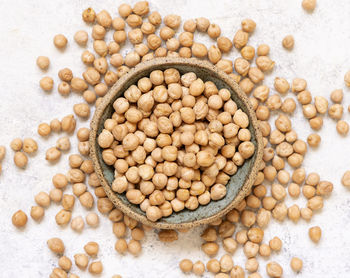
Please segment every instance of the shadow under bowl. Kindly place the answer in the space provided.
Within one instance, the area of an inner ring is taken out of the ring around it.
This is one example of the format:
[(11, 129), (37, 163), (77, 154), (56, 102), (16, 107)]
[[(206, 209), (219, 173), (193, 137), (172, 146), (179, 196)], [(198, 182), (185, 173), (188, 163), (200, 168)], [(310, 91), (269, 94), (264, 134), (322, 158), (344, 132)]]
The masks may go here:
[[(144, 224), (155, 228), (168, 229), (180, 229), (189, 228), (203, 224), (208, 224), (225, 215), (242, 201), (250, 191), (256, 177), (262, 159), (263, 149), (262, 137), (257, 119), (254, 111), (251, 106), (247, 97), (236, 82), (225, 73), (219, 70), (213, 65), (208, 62), (192, 58), (188, 59), (184, 58), (170, 58), (158, 58), (145, 62), (141, 63), (119, 79), (106, 95), (96, 110), (91, 122), (90, 145), (90, 156), (99, 179), (108, 197), (118, 209), (130, 217)], [(204, 81), (213, 81), (219, 89), (226, 88), (231, 92), (231, 98), (236, 102), (237, 106), (241, 109), (248, 115), (250, 123), (248, 128), (251, 134), (251, 140), (255, 147), (255, 151), (253, 156), (245, 161), (244, 163), (230, 179), (226, 186), (227, 190), (227, 194), (223, 199), (216, 201), (212, 201), (208, 204), (204, 206), (200, 204), (197, 209), (192, 211), (187, 209), (179, 212), (174, 212), (170, 216), (161, 218), (158, 222), (149, 221), (144, 212), (140, 209), (138, 205), (134, 205), (129, 202), (124, 194), (119, 194), (112, 191), (111, 186), (114, 179), (114, 167), (106, 165), (102, 158), (102, 150), (97, 142), (98, 135), (103, 131), (105, 119), (111, 118), (114, 111), (113, 106), (114, 101), (119, 97), (123, 96), (126, 89), (130, 86), (137, 83), (140, 78), (148, 76), (154, 70), (165, 70), (169, 68), (175, 68), (182, 74), (189, 72), (193, 72)]]

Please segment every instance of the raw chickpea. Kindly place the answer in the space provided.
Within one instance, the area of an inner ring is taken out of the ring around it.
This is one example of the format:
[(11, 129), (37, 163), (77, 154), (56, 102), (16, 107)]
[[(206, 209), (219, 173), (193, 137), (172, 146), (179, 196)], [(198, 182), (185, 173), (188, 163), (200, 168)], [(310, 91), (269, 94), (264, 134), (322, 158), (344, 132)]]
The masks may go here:
[(201, 17), (196, 19), (196, 29), (200, 32), (206, 32), (208, 29), (210, 25), (210, 23), (208, 19), (203, 17)]
[(62, 190), (57, 188), (53, 188), (50, 192), (49, 196), (52, 201), (57, 203), (61, 201), (63, 194)]
[[(230, 273), (231, 277), (236, 278), (244, 278), (245, 276), (244, 269), (241, 267), (237, 265), (238, 266), (233, 266), (233, 267)], [(218, 277), (221, 278), (226, 278), (226, 277)], [(227, 276), (227, 278), (230, 277), (228, 276)]]
[(23, 143), (21, 139), (20, 138), (16, 138), (12, 140), (10, 144), (11, 149), (15, 151), (20, 151), (22, 149)]
[(132, 13), (132, 9), (130, 5), (128, 4), (122, 4), (118, 7), (118, 11), (121, 17), (125, 17), (124, 18), (128, 16)]
[(344, 76), (344, 81), (346, 86), (349, 87), (350, 87), (350, 69), (349, 72), (348, 70)]
[(13, 214), (12, 219), (12, 224), (18, 228), (24, 227), (26, 225), (27, 221), (27, 215), (21, 210), (19, 210)]
[(91, 274), (98, 274), (102, 273), (103, 269), (103, 266), (101, 261), (95, 261), (90, 264), (88, 269)]
[(48, 76), (44, 77), (40, 80), (40, 87), (45, 91), (51, 91), (53, 88), (54, 81), (53, 80), (51, 77), (46, 77)]
[(341, 89), (337, 89), (332, 91), (330, 96), (331, 100), (335, 103), (341, 103), (343, 99), (343, 90)]
[(206, 265), (208, 271), (215, 274), (219, 272), (221, 267), (220, 268), (220, 263), (219, 261), (215, 259), (212, 259), (208, 261)]
[(343, 106), (339, 104), (334, 104), (330, 106), (328, 112), (329, 116), (333, 119), (339, 120), (342, 116), (343, 112)]
[(86, 215), (86, 222), (89, 226), (94, 227), (98, 226), (99, 222), (99, 218), (97, 214), (92, 212)]
[(252, 258), (256, 256), (259, 250), (259, 245), (250, 241), (247, 241), (244, 245), (243, 251), (247, 258)]
[(86, 31), (80, 30), (81, 31), (77, 31), (74, 36), (74, 40), (77, 41), (75, 42), (81, 46), (85, 46), (87, 43), (88, 39), (88, 35)]
[(66, 256), (62, 256), (62, 258), (61, 256), (58, 262), (58, 264), (64, 271), (69, 272), (71, 268), (72, 264), (71, 260), (67, 257)]
[(313, 133), (314, 134), (310, 134), (307, 138), (307, 141), (310, 146), (313, 147), (318, 147), (318, 145), (319, 145), (321, 141), (321, 137), (317, 134)]
[(283, 268), (276, 262), (271, 262), (266, 265), (266, 270), (267, 274), (271, 277), (281, 277), (283, 273)]
[(24, 152), (29, 153), (33, 153), (37, 151), (38, 147), (38, 146), (35, 140), (31, 138), (25, 138), (23, 141), (23, 147), (22, 147)]
[(89, 259), (87, 255), (85, 254), (75, 254), (74, 257), (75, 262), (76, 266), (77, 266), (81, 269), (85, 269), (87, 267)]
[(269, 245), (271, 249), (271, 250), (276, 251), (280, 251), (282, 247), (282, 242), (279, 238), (275, 236), (276, 237), (272, 238), (269, 242)]
[(118, 239), (115, 244), (115, 249), (118, 253), (123, 254), (127, 251), (127, 243), (125, 239), (121, 238), (122, 239)]
[(61, 210), (56, 214), (55, 218), (57, 225), (66, 225), (71, 219), (71, 212), (63, 209)]
[(59, 35), (55, 35), (53, 40), (54, 44), (57, 48), (62, 49), (66, 47), (67, 43), (68, 42), (66, 37), (62, 34), (57, 34)]
[(341, 135), (345, 136), (349, 131), (349, 126), (347, 122), (342, 120), (339, 120), (336, 125), (337, 132)]
[(252, 19), (245, 19), (241, 22), (242, 28), (242, 30), (249, 33), (253, 32), (255, 30), (256, 24)]
[(39, 206), (44, 207), (48, 207), (50, 204), (50, 199), (49, 195), (45, 192), (42, 192), (38, 193), (35, 197), (35, 201)]
[(259, 248), (259, 254), (264, 257), (269, 257), (271, 253), (271, 249), (269, 245), (265, 244), (261, 244)]
[(290, 219), (295, 222), (297, 222), (300, 218), (300, 210), (298, 205), (294, 204), (294, 205), (288, 208), (288, 215), (289, 219)]
[(27, 158), (26, 154), (25, 154), (22, 152), (16, 152), (14, 156), (14, 162), (17, 167), (21, 168), (25, 168), (28, 162), (28, 158)]
[(233, 39), (233, 43), (235, 47), (235, 48), (239, 49), (245, 46), (247, 43), (249, 35), (248, 33), (242, 30), (238, 30), (235, 35)]
[(294, 100), (295, 99), (290, 98), (286, 98), (283, 102), (281, 106), (281, 110), (286, 113), (292, 113), (294, 112), (296, 108), (296, 104)]
[(250, 46), (246, 46), (241, 49), (241, 53), (242, 57), (246, 60), (251, 60), (253, 59), (255, 55), (255, 51), (254, 47)]
[[(228, 53), (231, 49), (233, 45), (231, 40), (229, 38), (225, 37), (220, 37), (218, 38), (217, 39), (217, 45), (220, 51), (224, 53)], [(221, 57), (221, 52), (220, 55)]]
[(51, 251), (57, 254), (61, 254), (64, 253), (65, 247), (63, 241), (59, 238), (52, 238), (48, 240), (47, 243), (48, 246)]
[(309, 220), (312, 218), (313, 213), (311, 209), (307, 208), (301, 208), (300, 213), (302, 218), (308, 221)]
[(233, 261), (230, 255), (226, 254), (222, 256), (220, 260), (220, 270), (223, 272), (230, 272), (232, 270), (233, 266)]
[(259, 268), (259, 264), (257, 260), (255, 259), (257, 258), (250, 258), (246, 261), (245, 265), (245, 269), (250, 272), (254, 272)]
[(32, 205), (30, 214), (32, 218), (36, 221), (40, 221), (44, 216), (45, 212), (44, 208), (43, 208), (40, 206), (33, 206)]
[(309, 229), (309, 236), (312, 241), (316, 243), (318, 243), (321, 237), (322, 233), (322, 231), (320, 227), (318, 226), (314, 226)]
[(164, 17), (164, 24), (170, 28), (175, 29), (177, 29), (178, 28), (181, 22), (181, 17), (177, 15), (171, 14)]
[(192, 272), (196, 275), (200, 276), (203, 275), (204, 271), (205, 273), (205, 268), (204, 264), (200, 261), (198, 261), (193, 264)]
[(275, 219), (279, 221), (283, 221), (287, 215), (288, 212), (287, 209), (286, 205), (283, 203), (278, 203), (274, 208), (272, 211), (272, 215)]
[(288, 35), (284, 37), (282, 41), (282, 46), (286, 49), (291, 50), (294, 46), (294, 37), (292, 35)]
[(6, 154), (6, 150), (5, 146), (1, 146), (0, 144), (0, 162), (4, 159)]
[(208, 51), (205, 45), (201, 43), (198, 43), (194, 42), (191, 48), (193, 56), (194, 56), (198, 58), (202, 58), (206, 56), (207, 56)]
[(204, 253), (205, 253), (209, 256), (215, 256), (217, 253), (219, 249), (219, 247), (217, 243), (213, 242), (209, 242), (202, 244), (202, 247), (201, 247)]
[(128, 246), (128, 250), (132, 255), (136, 256), (140, 254), (142, 248), (140, 243), (138, 242), (140, 241), (133, 240), (133, 239), (129, 241)]
[(87, 50), (86, 50), (82, 53), (81, 58), (82, 62), (85, 64), (89, 65), (93, 63), (95, 59), (95, 55), (89, 51)]
[(311, 12), (315, 9), (316, 5), (316, 0), (303, 0), (302, 3), (302, 5), (303, 9), (304, 9), (309, 12)]
[(92, 38), (95, 40), (103, 40), (105, 38), (106, 30), (104, 27), (98, 24), (97, 24), (92, 27)]
[(303, 266), (303, 261), (300, 259), (296, 257), (293, 257), (291, 260), (290, 265), (293, 271), (298, 272), (300, 272)]
[(88, 242), (84, 247), (85, 252), (90, 256), (96, 256), (99, 250), (99, 246), (98, 243), (94, 242)]
[(182, 272), (186, 273), (191, 272), (193, 268), (193, 264), (191, 260), (187, 259), (182, 259), (184, 260), (180, 261), (179, 266)]
[(50, 61), (48, 57), (44, 56), (39, 56), (36, 61), (37, 66), (41, 69), (44, 70), (46, 70), (49, 66), (50, 65)]
[(74, 231), (79, 232), (81, 232), (84, 228), (85, 224), (83, 219), (82, 216), (76, 216), (78, 217), (74, 217), (71, 222), (71, 227)]
[(108, 28), (110, 27), (112, 23), (112, 19), (110, 15), (106, 10), (103, 10), (97, 14), (96, 17), (97, 23), (106, 28)]

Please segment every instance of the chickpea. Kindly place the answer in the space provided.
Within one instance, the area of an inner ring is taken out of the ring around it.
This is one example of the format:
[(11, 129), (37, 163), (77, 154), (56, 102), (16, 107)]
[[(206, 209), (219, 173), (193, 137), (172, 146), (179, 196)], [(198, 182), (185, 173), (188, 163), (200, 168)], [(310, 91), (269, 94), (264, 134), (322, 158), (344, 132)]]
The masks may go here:
[(303, 0), (302, 3), (302, 5), (303, 9), (304, 9), (309, 12), (311, 12), (315, 9), (316, 5), (316, 0)]
[(22, 147), (24, 152), (28, 153), (32, 153), (37, 151), (38, 147), (38, 146), (35, 140), (31, 138), (25, 138), (23, 141), (23, 147)]
[(44, 207), (48, 207), (50, 204), (50, 199), (49, 195), (45, 192), (39, 192), (35, 197), (35, 201), (39, 206)]
[(271, 262), (266, 265), (266, 270), (267, 274), (271, 277), (281, 277), (283, 273), (283, 268), (276, 262)]
[(45, 212), (44, 208), (43, 208), (40, 206), (33, 206), (32, 205), (30, 214), (32, 218), (36, 221), (40, 221), (44, 216)]
[(70, 271), (72, 264), (71, 260), (67, 257), (66, 256), (62, 256), (62, 258), (61, 256), (58, 262), (58, 265), (65, 271)]
[(337, 132), (341, 135), (345, 136), (349, 131), (349, 127), (348, 123), (342, 120), (339, 120), (336, 125)]
[(78, 45), (82, 46), (86, 46), (88, 39), (88, 35), (86, 31), (80, 30), (81, 31), (77, 31), (74, 36), (74, 39)]
[(48, 246), (51, 251), (57, 254), (61, 254), (64, 253), (65, 247), (63, 241), (59, 238), (52, 238), (48, 240), (47, 243)]
[(92, 212), (86, 215), (86, 222), (89, 226), (93, 227), (97, 227), (99, 223), (99, 218), (97, 214)]
[(179, 266), (182, 272), (186, 273), (191, 272), (193, 268), (193, 264), (191, 260), (187, 259), (182, 259), (184, 260), (180, 261)]
[(286, 49), (291, 50), (294, 46), (294, 37), (292, 35), (288, 35), (284, 37), (282, 41), (282, 46)]
[(41, 69), (44, 70), (45, 70), (49, 67), (50, 63), (50, 61), (48, 57), (44, 56), (38, 56), (37, 60), (36, 61), (37, 66)]
[(133, 240), (133, 239), (129, 241), (128, 246), (128, 250), (132, 255), (136, 256), (140, 254), (142, 248), (140, 243), (138, 242), (140, 241)]
[(331, 96), (331, 100), (335, 103), (341, 103), (343, 100), (343, 90), (341, 89), (336, 90), (332, 91)]
[(322, 233), (322, 231), (320, 227), (318, 226), (314, 226), (309, 229), (309, 236), (312, 241), (316, 243), (318, 243), (321, 237)]
[(208, 51), (205, 45), (201, 43), (198, 43), (194, 42), (191, 48), (193, 56), (197, 57), (198, 58), (202, 58), (208, 55)]
[(313, 133), (314, 134), (310, 134), (307, 138), (307, 141), (310, 146), (313, 147), (318, 147), (318, 145), (319, 145), (321, 141), (321, 137), (317, 134)]
[(57, 225), (66, 225), (71, 219), (71, 212), (63, 209), (61, 210), (56, 214), (55, 218)]
[(55, 35), (53, 41), (54, 45), (59, 49), (61, 49), (65, 48), (68, 42), (67, 38), (62, 34), (57, 34), (59, 35)]
[(88, 269), (91, 274), (98, 274), (102, 273), (103, 269), (103, 265), (102, 265), (101, 261), (95, 261), (90, 264)]
[(28, 158), (27, 158), (26, 154), (25, 154), (22, 152), (16, 152), (14, 156), (14, 162), (17, 167), (21, 168), (25, 168), (28, 162)]
[(79, 232), (81, 232), (84, 228), (85, 224), (83, 219), (82, 216), (76, 216), (78, 217), (74, 217), (71, 222), (71, 227), (74, 231)]
[(54, 81), (53, 80), (51, 77), (45, 76), (47, 77), (43, 77), (40, 81), (40, 86), (44, 91), (48, 91), (47, 92), (52, 90), (53, 88)]
[(276, 237), (272, 238), (269, 242), (269, 245), (271, 249), (271, 250), (276, 251), (280, 251), (282, 247), (282, 242), (279, 238), (275, 236)]
[(87, 267), (89, 259), (87, 255), (85, 254), (75, 254), (74, 256), (75, 264), (81, 269), (85, 269)]
[(50, 192), (49, 194), (50, 198), (52, 201), (57, 203), (61, 201), (63, 194), (62, 190), (57, 188), (53, 188)]
[(62, 130), (68, 133), (72, 133), (75, 129), (76, 125), (76, 121), (73, 115), (71, 114), (64, 117), (61, 122), (61, 126)]
[(19, 210), (13, 214), (12, 219), (12, 224), (18, 228), (24, 227), (26, 225), (27, 221), (27, 215), (21, 210)]

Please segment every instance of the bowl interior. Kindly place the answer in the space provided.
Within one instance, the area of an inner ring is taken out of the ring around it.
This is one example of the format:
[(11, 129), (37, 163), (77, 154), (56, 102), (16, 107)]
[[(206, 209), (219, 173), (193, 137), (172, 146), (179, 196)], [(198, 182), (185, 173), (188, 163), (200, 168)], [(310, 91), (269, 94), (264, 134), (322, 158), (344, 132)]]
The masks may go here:
[[(189, 72), (193, 72), (204, 81), (211, 81), (215, 83), (218, 89), (225, 88), (231, 92), (231, 98), (237, 103), (238, 107), (244, 111), (249, 117), (250, 122), (249, 129), (252, 135), (251, 139), (256, 149), (254, 155), (243, 164), (238, 170), (236, 174), (231, 177), (227, 186), (227, 194), (225, 198), (217, 201), (211, 201), (208, 205), (204, 206), (200, 205), (196, 210), (192, 211), (186, 209), (177, 213), (174, 213), (168, 217), (160, 219), (157, 223), (172, 224), (195, 222), (202, 219), (213, 217), (233, 202), (243, 185), (245, 185), (257, 158), (257, 151), (258, 147), (257, 132), (252, 123), (251, 112), (251, 108), (248, 108), (248, 101), (242, 99), (232, 86), (223, 80), (221, 73), (205, 67), (199, 67), (191, 64), (181, 63), (176, 63), (168, 64), (157, 64), (149, 66), (144, 70), (128, 76), (122, 83), (118, 91), (110, 92), (114, 94), (105, 108), (99, 120), (96, 138), (101, 132), (103, 128), (103, 124), (105, 120), (111, 117), (114, 111), (113, 106), (113, 102), (119, 97), (123, 96), (124, 92), (128, 87), (137, 82), (140, 78), (148, 76), (152, 71), (157, 69), (164, 70), (171, 67), (176, 69), (182, 74)], [(114, 179), (114, 168), (105, 164), (102, 158), (101, 149), (95, 140), (96, 155), (104, 177), (110, 186)], [(135, 213), (145, 216), (145, 212), (140, 209), (138, 205), (134, 205), (129, 202), (124, 194), (118, 194), (113, 192), (121, 201), (122, 203)]]

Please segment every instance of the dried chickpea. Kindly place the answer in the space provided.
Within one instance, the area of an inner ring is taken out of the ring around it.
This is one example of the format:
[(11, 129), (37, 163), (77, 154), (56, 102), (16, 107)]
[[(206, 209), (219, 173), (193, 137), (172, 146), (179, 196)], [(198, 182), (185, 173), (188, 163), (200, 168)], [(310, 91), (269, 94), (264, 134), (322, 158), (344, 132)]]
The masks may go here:
[(182, 272), (186, 273), (191, 272), (193, 268), (193, 264), (191, 260), (187, 259), (184, 259), (180, 261), (179, 266)]
[(292, 35), (288, 35), (284, 37), (282, 41), (282, 46), (287, 49), (290, 50), (294, 47), (294, 37)]
[(47, 243), (48, 246), (51, 251), (57, 254), (62, 254), (64, 252), (65, 248), (63, 241), (59, 238), (52, 238), (48, 240)]
[(266, 265), (266, 271), (270, 278), (271, 277), (281, 277), (283, 273), (283, 268), (276, 262), (272, 262), (274, 261), (270, 262)]
[(50, 61), (48, 57), (44, 56), (39, 56), (36, 61), (37, 66), (41, 69), (44, 70), (46, 70), (49, 66), (50, 65)]
[(43, 208), (40, 206), (33, 206), (32, 205), (30, 214), (32, 218), (36, 221), (40, 221), (44, 216), (45, 212), (44, 208)]
[(19, 210), (13, 214), (12, 219), (12, 224), (18, 228), (24, 227), (26, 225), (27, 221), (27, 215), (21, 210)]
[(294, 257), (291, 260), (290, 265), (293, 271), (297, 272), (301, 271), (301, 270), (303, 266), (303, 262), (300, 258)]
[(43, 77), (40, 81), (40, 83), (39, 83), (41, 88), (45, 91), (51, 91), (53, 88), (54, 81), (53, 80), (51, 77), (45, 76), (47, 77)]
[(57, 34), (59, 35), (55, 35), (53, 41), (54, 45), (58, 48), (61, 49), (65, 48), (68, 42), (67, 38), (62, 34)]
[(347, 122), (342, 120), (339, 120), (336, 125), (337, 132), (341, 135), (342, 135), (346, 136), (349, 131), (349, 126)]
[(316, 0), (303, 0), (302, 3), (302, 5), (303, 9), (304, 9), (309, 12), (311, 12), (315, 9), (316, 5)]
[(103, 269), (103, 266), (101, 261), (95, 261), (90, 264), (88, 269), (91, 274), (98, 274), (102, 273)]
[(75, 254), (74, 257), (75, 262), (76, 266), (80, 268), (81, 269), (86, 269), (86, 268), (88, 265), (89, 258), (88, 257), (86, 254)]
[(316, 243), (318, 243), (321, 237), (322, 233), (322, 231), (320, 227), (318, 226), (314, 226), (309, 229), (309, 236), (312, 241)]
[(81, 46), (85, 46), (87, 43), (88, 39), (88, 35), (86, 31), (80, 30), (81, 31), (77, 31), (74, 36), (74, 40), (77, 41), (75, 42)]
[(319, 145), (321, 141), (321, 137), (318, 134), (314, 133), (312, 134), (311, 134), (307, 137), (307, 141), (310, 146), (313, 147), (318, 147), (318, 145)]
[(235, 48), (239, 49), (245, 46), (247, 43), (249, 35), (248, 33), (242, 30), (238, 30), (235, 35), (233, 39), (233, 43), (235, 47)]
[(17, 167), (21, 168), (25, 168), (28, 162), (28, 158), (27, 158), (26, 154), (25, 154), (22, 152), (16, 152), (14, 156), (14, 162)]

